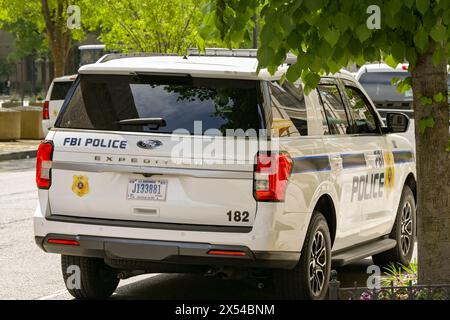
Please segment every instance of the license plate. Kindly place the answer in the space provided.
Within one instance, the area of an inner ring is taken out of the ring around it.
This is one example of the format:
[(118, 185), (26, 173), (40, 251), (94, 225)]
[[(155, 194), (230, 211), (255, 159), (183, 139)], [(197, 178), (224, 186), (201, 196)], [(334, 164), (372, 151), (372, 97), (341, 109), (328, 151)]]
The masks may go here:
[(128, 185), (127, 196), (127, 200), (135, 200), (139, 199), (148, 200), (154, 200), (165, 201), (168, 182), (165, 180), (144, 180), (136, 179), (134, 180), (130, 180)]

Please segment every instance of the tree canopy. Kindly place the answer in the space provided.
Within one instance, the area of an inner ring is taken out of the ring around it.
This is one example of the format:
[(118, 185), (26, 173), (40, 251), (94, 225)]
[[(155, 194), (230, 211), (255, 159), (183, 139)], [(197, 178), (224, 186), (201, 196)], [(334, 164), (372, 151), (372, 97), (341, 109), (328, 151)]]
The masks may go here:
[(203, 0), (168, 0), (164, 1), (152, 0), (126, 0), (120, 1), (98, 0), (86, 0), (82, 23), (87, 30), (100, 32), (99, 40), (106, 44), (108, 48), (123, 51), (133, 51), (167, 53), (184, 53), (187, 47), (196, 47), (198, 39), (196, 26), (200, 23), (202, 16), (200, 9)]

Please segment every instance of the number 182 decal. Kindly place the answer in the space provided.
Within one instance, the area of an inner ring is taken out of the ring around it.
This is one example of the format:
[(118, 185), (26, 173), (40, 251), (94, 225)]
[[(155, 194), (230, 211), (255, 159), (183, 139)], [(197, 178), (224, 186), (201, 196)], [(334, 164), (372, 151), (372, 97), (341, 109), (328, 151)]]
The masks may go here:
[(231, 210), (227, 212), (228, 221), (231, 222), (249, 222), (249, 212), (247, 211), (242, 211), (244, 212), (238, 211), (233, 211)]

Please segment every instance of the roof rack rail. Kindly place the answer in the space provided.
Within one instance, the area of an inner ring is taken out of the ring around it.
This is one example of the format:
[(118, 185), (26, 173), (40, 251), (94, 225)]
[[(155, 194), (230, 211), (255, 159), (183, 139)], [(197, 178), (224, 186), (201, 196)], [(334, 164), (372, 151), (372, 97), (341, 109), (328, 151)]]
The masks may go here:
[(162, 56), (178, 56), (177, 54), (157, 53), (136, 52), (132, 52), (130, 53), (112, 53), (104, 55), (104, 56), (97, 61), (97, 63), (104, 63), (113, 60), (127, 58), (141, 57)]
[[(206, 48), (205, 52), (201, 52), (198, 48), (188, 48), (186, 57), (193, 56), (205, 56), (209, 57), (213, 56), (222, 57), (242, 57), (257, 58), (257, 49), (238, 49), (216, 48)], [(102, 63), (117, 59), (139, 57), (166, 56), (180, 56), (176, 54), (153, 53), (139, 52), (134, 53), (111, 53), (106, 55), (99, 59), (97, 63)], [(297, 62), (297, 58), (293, 53), (288, 53), (286, 59), (285, 63), (289, 64), (293, 64)]]
[(217, 48), (207, 48), (206, 47), (205, 52), (200, 52), (200, 50), (196, 48), (189, 48), (188, 51), (188, 56), (209, 56), (232, 57), (251, 57), (253, 58), (257, 56), (257, 49), (239, 49)]

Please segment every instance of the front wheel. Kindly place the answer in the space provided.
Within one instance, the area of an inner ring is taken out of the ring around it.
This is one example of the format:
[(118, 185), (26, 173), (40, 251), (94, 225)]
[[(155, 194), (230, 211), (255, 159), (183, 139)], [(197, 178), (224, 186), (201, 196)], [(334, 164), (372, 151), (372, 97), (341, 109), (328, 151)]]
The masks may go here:
[(105, 299), (111, 296), (116, 289), (119, 283), (116, 271), (110, 267), (106, 265), (102, 259), (74, 256), (70, 256), (62, 255), (61, 262), (64, 281), (67, 289), (71, 295), (77, 299)]
[(300, 260), (296, 267), (292, 270), (276, 270), (274, 277), (275, 285), (279, 297), (284, 299), (307, 300), (322, 300), (326, 297), (330, 275), (331, 267), (331, 239), (329, 229), (325, 218), (319, 211), (314, 211), (303, 246)]

